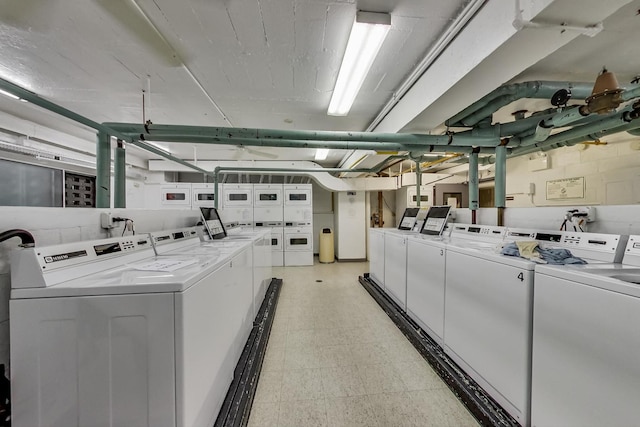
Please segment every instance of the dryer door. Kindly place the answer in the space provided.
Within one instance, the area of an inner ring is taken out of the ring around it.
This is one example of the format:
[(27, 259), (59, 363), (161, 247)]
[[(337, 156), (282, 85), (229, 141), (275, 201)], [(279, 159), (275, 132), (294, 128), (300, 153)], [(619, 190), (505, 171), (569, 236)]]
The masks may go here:
[(312, 230), (295, 227), (284, 231), (284, 251), (312, 251), (313, 249)]

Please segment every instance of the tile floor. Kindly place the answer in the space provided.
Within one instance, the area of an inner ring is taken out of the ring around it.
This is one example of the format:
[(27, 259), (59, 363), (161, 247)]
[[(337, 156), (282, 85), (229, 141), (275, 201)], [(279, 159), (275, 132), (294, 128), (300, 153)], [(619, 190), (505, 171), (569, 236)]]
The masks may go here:
[(347, 263), (319, 264), (316, 258), (316, 265), (309, 267), (274, 268), (274, 276), (283, 279), (283, 285), (249, 422), (250, 427), (283, 426), (301, 427), (310, 426), (422, 426), (478, 426), (474, 419), (358, 282), (358, 277), (368, 270), (368, 263)]

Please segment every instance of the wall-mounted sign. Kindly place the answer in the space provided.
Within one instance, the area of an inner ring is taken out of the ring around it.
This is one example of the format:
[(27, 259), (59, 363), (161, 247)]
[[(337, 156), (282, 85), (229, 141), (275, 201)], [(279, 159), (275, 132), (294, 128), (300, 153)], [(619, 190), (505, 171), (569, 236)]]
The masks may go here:
[(546, 200), (552, 200), (577, 199), (583, 199), (585, 196), (585, 182), (584, 177), (578, 177), (576, 178), (571, 178), (554, 180), (546, 182)]

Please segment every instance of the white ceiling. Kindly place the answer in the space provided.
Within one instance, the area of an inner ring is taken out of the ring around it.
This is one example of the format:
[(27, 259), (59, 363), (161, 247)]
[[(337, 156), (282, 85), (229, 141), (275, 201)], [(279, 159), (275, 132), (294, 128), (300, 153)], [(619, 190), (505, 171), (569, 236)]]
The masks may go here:
[[(145, 89), (145, 117), (157, 124), (174, 124), (312, 130), (365, 130), (469, 0), (180, 0), (0, 0), (0, 76), (67, 108), (99, 122), (143, 122), (142, 97)], [(543, 79), (592, 81), (603, 65), (616, 72), (623, 84), (640, 72), (639, 16), (640, 1), (615, 0), (622, 8), (603, 21), (605, 29), (595, 37), (579, 36), (533, 64), (524, 63), (508, 81)], [(392, 28), (349, 115), (341, 118), (325, 115), (353, 18), (359, 9), (392, 13)], [(252, 159), (313, 160), (314, 149), (294, 149), (213, 147), (188, 144), (164, 144), (178, 157), (190, 159)], [(30, 105), (0, 96), (0, 110), (80, 138), (93, 139), (92, 131)], [(562, 12), (578, 23), (592, 23), (593, 17), (579, 8), (577, 0), (555, 0), (571, 8)], [(401, 128), (424, 132), (432, 129), (421, 110), (405, 118)], [(449, 105), (456, 111), (480, 97), (470, 92), (466, 98), (458, 96)], [(323, 164), (335, 166), (347, 153), (335, 150)], [(481, 95), (498, 86), (475, 76)], [(491, 27), (477, 37), (480, 44), (490, 43)], [(137, 150), (131, 152), (143, 158), (155, 158)], [(448, 103), (445, 92), (438, 101)], [(512, 1), (504, 2), (511, 14)], [(433, 119), (440, 124), (446, 116)]]

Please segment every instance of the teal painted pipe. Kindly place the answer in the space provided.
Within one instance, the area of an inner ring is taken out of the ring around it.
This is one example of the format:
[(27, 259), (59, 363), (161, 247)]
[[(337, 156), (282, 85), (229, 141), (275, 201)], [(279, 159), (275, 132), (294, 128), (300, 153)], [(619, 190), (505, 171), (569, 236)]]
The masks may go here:
[[(629, 121), (625, 121), (625, 114), (629, 111), (627, 108), (616, 114), (608, 117), (601, 120), (579, 126), (576, 126), (566, 131), (560, 132), (550, 136), (543, 142), (548, 143), (555, 143), (576, 138), (585, 137), (593, 133), (613, 128), (624, 127)], [(538, 144), (533, 135), (525, 138), (514, 138), (510, 141), (515, 145), (521, 147), (525, 147)], [(638, 119), (635, 119), (630, 122), (638, 121)]]
[(627, 88), (621, 95), (623, 101), (627, 101), (636, 98), (640, 97), (640, 85), (637, 85), (632, 88)]
[[(504, 85), (494, 90), (449, 119), (445, 122), (447, 126), (456, 127), (456, 126), (469, 127), (478, 123), (492, 114), (515, 100), (523, 98), (551, 98), (554, 93), (561, 89), (571, 88), (573, 99), (584, 99), (591, 95), (593, 87), (593, 83), (584, 82), (578, 83), (546, 81), (531, 81), (528, 82)], [(468, 117), (474, 115), (473, 120), (468, 120)], [(482, 109), (482, 114), (477, 113)]]
[(549, 149), (558, 148), (562, 146), (571, 146), (583, 142), (587, 139), (597, 139), (605, 136), (622, 132), (627, 132), (631, 133), (636, 130), (640, 133), (640, 121), (634, 121), (624, 125), (611, 128), (606, 130), (594, 132), (587, 135), (583, 135), (570, 139), (566, 139), (558, 141), (546, 141), (538, 145), (514, 148), (510, 154), (510, 157), (520, 156), (533, 153), (539, 151), (548, 151)]
[(114, 208), (126, 208), (126, 153), (122, 141), (118, 140), (114, 155)]
[(416, 166), (416, 199), (417, 207), (420, 207), (421, 203), (421, 194), (420, 194), (422, 178), (421, 176), (421, 172), (420, 161), (416, 160), (415, 162)]
[[(189, 137), (203, 137), (207, 139), (223, 138), (227, 140), (256, 140), (266, 141), (270, 140), (281, 141), (297, 141), (291, 146), (300, 147), (303, 141), (325, 141), (363, 143), (368, 142), (427, 145), (459, 145), (472, 144), (478, 146), (494, 146), (499, 143), (494, 136), (484, 138), (470, 135), (440, 135), (362, 132), (320, 131), (285, 130), (245, 128), (212, 127), (169, 125), (150, 125), (146, 127), (140, 124), (124, 123), (104, 123), (105, 126), (130, 135), (144, 135), (144, 139), (159, 138), (168, 138), (172, 136)], [(166, 139), (161, 139), (170, 142), (182, 142)], [(361, 148), (352, 146), (348, 148)], [(283, 147), (288, 145), (278, 145)]]
[[(220, 137), (197, 137), (185, 135), (161, 136), (153, 134), (149, 134), (144, 137), (146, 141), (156, 141), (182, 143), (191, 143), (219, 145), (234, 145), (268, 147), (291, 148), (318, 148), (341, 149), (349, 150), (356, 149), (382, 150), (385, 151), (408, 151), (439, 152), (466, 153), (473, 151), (471, 146), (442, 145), (410, 144), (375, 142), (330, 141), (310, 140), (285, 140), (242, 138), (233, 138), (229, 139)], [(493, 148), (497, 142), (492, 145), (480, 148), (482, 153), (493, 153)], [(500, 141), (497, 137), (494, 141)]]
[(506, 165), (507, 151), (505, 146), (500, 146), (495, 149), (496, 154), (495, 181), (495, 206), (498, 208), (504, 208), (506, 205)]
[(469, 206), (470, 210), (474, 211), (478, 209), (479, 205), (479, 184), (478, 171), (479, 161), (477, 152), (472, 152), (469, 156)]
[(110, 182), (111, 152), (110, 135), (103, 132), (98, 132), (97, 136), (96, 159), (96, 208), (110, 208)]

